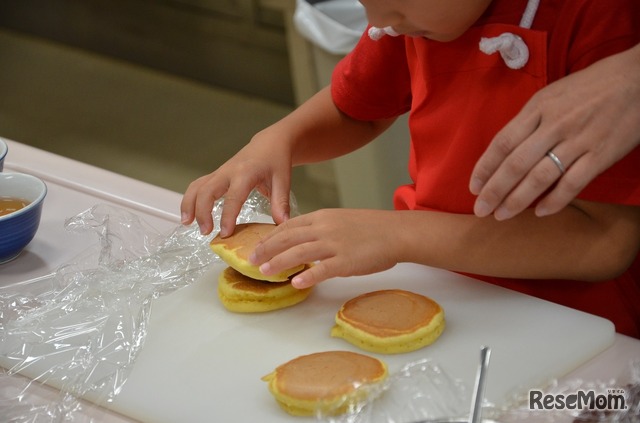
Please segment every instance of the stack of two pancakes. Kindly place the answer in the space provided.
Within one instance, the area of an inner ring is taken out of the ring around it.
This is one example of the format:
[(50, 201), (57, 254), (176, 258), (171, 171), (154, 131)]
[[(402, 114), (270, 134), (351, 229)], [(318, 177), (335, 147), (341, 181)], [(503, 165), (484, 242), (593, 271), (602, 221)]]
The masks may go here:
[(257, 266), (250, 264), (248, 258), (260, 241), (276, 227), (272, 224), (260, 223), (237, 224), (233, 236), (226, 238), (222, 238), (218, 235), (210, 243), (211, 249), (229, 266), (220, 274), (218, 282), (218, 295), (225, 308), (233, 312), (246, 313), (266, 312), (292, 306), (305, 300), (311, 292), (312, 288), (296, 289), (291, 285), (290, 278), (294, 275), (305, 269), (305, 265), (286, 270), (278, 274), (269, 276), (262, 274)]

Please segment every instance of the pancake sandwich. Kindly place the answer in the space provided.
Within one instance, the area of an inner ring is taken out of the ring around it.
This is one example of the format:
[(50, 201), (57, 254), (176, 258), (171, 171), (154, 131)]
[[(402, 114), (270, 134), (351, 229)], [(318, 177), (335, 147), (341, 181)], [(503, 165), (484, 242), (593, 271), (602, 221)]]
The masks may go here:
[(294, 288), (289, 281), (285, 282), (269, 282), (252, 279), (242, 274), (231, 267), (227, 267), (219, 276), (218, 283), (218, 295), (225, 308), (233, 312), (250, 313), (265, 312), (284, 308), (303, 302), (309, 295), (313, 288), (299, 289)]
[(370, 292), (356, 297), (344, 303), (336, 315), (335, 320), (336, 324), (331, 331), (332, 336), (342, 338), (354, 345), (366, 351), (387, 354), (405, 353), (422, 348), (434, 342), (440, 335), (445, 327), (444, 311), (438, 303), (425, 296), (408, 291), (397, 289)]
[(289, 277), (303, 270), (304, 264), (273, 275), (267, 276), (260, 272), (259, 267), (251, 264), (248, 259), (249, 255), (254, 251), (259, 242), (275, 228), (275, 224), (261, 223), (248, 223), (246, 224), (238, 224), (233, 234), (226, 238), (221, 238), (219, 234), (213, 238), (210, 244), (211, 249), (225, 262), (233, 268), (244, 275), (254, 279), (272, 282), (284, 282), (289, 280)]
[(384, 381), (388, 374), (387, 365), (379, 359), (358, 353), (346, 351), (325, 351), (301, 356), (279, 366), (271, 373), (261, 379), (268, 383), (268, 389), (282, 408), (291, 415), (302, 416), (309, 416), (320, 412), (327, 415), (343, 414), (347, 409), (349, 404), (366, 399), (366, 389), (356, 389), (364, 384), (372, 384)]

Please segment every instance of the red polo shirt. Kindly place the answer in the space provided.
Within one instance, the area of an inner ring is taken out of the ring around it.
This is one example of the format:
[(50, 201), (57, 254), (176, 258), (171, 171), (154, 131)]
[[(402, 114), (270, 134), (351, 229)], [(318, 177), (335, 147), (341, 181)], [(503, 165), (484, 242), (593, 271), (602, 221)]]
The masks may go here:
[[(332, 81), (332, 95), (337, 106), (349, 116), (363, 121), (393, 117), (410, 111), (409, 123), (411, 136), (409, 172), (414, 183), (397, 188), (394, 200), (397, 209), (424, 209), (472, 215), (475, 198), (467, 189), (471, 171), (497, 131), (516, 115), (534, 92), (551, 82), (581, 69), (602, 58), (627, 49), (640, 41), (640, 2), (632, 0), (584, 0), (576, 1), (548, 0), (541, 2), (531, 30), (518, 27), (527, 2), (523, 0), (494, 0), (489, 9), (469, 31), (454, 41), (445, 43), (419, 38), (387, 36), (373, 42), (365, 34), (354, 50), (335, 68)], [(640, 338), (640, 280), (634, 279), (631, 270), (615, 280), (597, 283), (574, 281), (506, 279), (473, 275), (483, 280), (607, 318), (614, 322), (619, 332)], [(640, 148), (598, 177), (581, 192), (579, 198), (594, 201), (640, 206)], [(520, 70), (508, 69), (498, 54), (486, 55), (478, 49), (479, 38), (499, 35), (504, 32), (511, 32), (523, 38), (530, 50), (529, 62)]]

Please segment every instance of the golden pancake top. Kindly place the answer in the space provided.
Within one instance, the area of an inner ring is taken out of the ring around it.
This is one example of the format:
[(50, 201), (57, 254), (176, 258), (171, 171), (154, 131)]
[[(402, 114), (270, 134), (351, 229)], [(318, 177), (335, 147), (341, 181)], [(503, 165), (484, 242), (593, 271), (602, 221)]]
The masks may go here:
[(277, 227), (273, 224), (259, 223), (237, 224), (236, 229), (232, 235), (226, 238), (221, 238), (219, 234), (210, 242), (211, 249), (224, 261), (230, 266), (241, 273), (254, 279), (275, 282), (287, 282), (290, 276), (304, 269), (304, 264), (267, 276), (260, 272), (259, 266), (251, 264), (248, 260), (249, 256), (255, 249), (258, 243)]
[(376, 291), (364, 294), (354, 298), (343, 304), (336, 317), (349, 325), (378, 337), (391, 337), (414, 332), (420, 328), (429, 324), (434, 317), (443, 311), (439, 304), (425, 296), (399, 289)]
[(320, 399), (330, 400), (349, 393), (362, 384), (382, 381), (387, 375), (387, 369), (385, 364), (376, 358), (357, 353), (346, 351), (327, 351), (301, 356), (277, 367), (275, 371), (262, 379), (275, 384), (276, 391), (297, 399), (314, 401)]
[(217, 245), (224, 246), (227, 250), (234, 251), (237, 256), (244, 260), (248, 260), (249, 255), (254, 251), (258, 243), (275, 228), (275, 224), (261, 223), (247, 223), (245, 224), (238, 224), (233, 234), (226, 238), (221, 238), (219, 234), (210, 242), (210, 245)]

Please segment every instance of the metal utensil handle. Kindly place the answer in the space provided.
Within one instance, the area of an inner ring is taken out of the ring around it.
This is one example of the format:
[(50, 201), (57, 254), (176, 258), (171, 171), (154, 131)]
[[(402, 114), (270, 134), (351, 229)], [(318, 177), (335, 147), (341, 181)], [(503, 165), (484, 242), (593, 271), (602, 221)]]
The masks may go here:
[(480, 363), (478, 369), (473, 396), (471, 404), (471, 408), (469, 416), (469, 423), (480, 423), (482, 419), (482, 404), (484, 396), (484, 392), (486, 373), (488, 367), (491, 349), (484, 345), (481, 349), (480, 358)]

